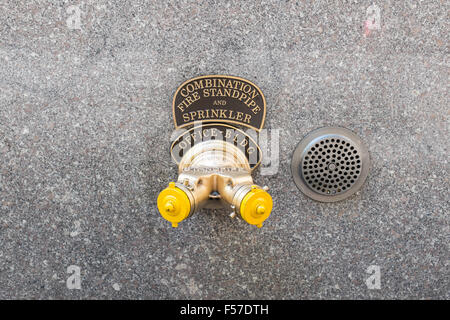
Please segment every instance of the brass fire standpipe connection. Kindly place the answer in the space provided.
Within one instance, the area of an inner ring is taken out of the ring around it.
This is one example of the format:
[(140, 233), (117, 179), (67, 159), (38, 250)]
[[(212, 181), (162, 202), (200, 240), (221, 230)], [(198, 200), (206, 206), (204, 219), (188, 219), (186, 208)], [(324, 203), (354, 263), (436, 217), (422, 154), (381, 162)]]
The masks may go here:
[(195, 212), (203, 208), (226, 208), (231, 210), (231, 217), (239, 216), (248, 223), (260, 227), (269, 216), (273, 206), (272, 199), (267, 191), (269, 187), (261, 187), (253, 183), (251, 172), (260, 164), (262, 151), (252, 137), (236, 127), (225, 123), (245, 126), (259, 131), (263, 126), (266, 105), (264, 97), (260, 89), (250, 82), (241, 78), (226, 76), (205, 76), (192, 79), (182, 84), (178, 89), (174, 98), (174, 109), (175, 127), (180, 128), (196, 124), (192, 128), (180, 135), (172, 144), (171, 153), (179, 168), (178, 182), (170, 182), (168, 187), (159, 194), (157, 204), (160, 214), (175, 227)]

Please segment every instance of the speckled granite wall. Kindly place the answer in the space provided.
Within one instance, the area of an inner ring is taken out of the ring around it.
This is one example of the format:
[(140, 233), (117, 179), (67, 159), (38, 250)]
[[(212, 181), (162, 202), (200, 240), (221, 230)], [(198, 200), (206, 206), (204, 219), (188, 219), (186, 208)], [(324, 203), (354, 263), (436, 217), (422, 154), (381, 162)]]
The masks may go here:
[[(428, 1), (375, 1), (378, 11), (367, 11), (372, 1), (248, 1), (236, 2), (208, 1), (9, 1), (0, 3), (0, 298), (158, 298), (268, 298), (287, 299), (324, 298), (449, 298), (448, 91), (448, 2)], [(270, 185), (275, 207), (262, 230), (230, 218), (224, 211), (202, 211), (173, 230), (156, 209), (156, 194), (178, 175), (169, 155), (169, 138), (173, 128), (171, 104), (174, 91), (185, 79), (206, 74), (238, 75), (256, 83), (267, 97), (267, 128), (280, 129), (280, 160), (278, 174), (270, 176), (254, 175), (257, 183)], [(298, 192), (290, 173), (290, 160), (295, 146), (307, 132), (324, 125), (342, 125), (355, 131), (369, 147), (372, 160), (371, 174), (361, 191), (345, 201), (332, 204), (316, 203)], [(366, 285), (368, 267), (380, 266), (381, 289), (372, 289)], [(68, 266), (80, 267), (81, 290), (67, 288)]]

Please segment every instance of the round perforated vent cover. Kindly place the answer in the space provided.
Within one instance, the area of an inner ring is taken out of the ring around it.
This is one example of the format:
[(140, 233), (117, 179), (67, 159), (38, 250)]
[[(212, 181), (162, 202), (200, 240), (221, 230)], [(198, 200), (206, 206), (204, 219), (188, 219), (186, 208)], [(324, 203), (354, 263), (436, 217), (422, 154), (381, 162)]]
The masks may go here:
[(348, 129), (341, 127), (323, 127), (315, 130), (309, 133), (297, 146), (292, 159), (291, 168), (295, 183), (300, 190), (306, 195), (315, 200), (325, 202), (332, 202), (341, 200), (346, 198), (358, 191), (363, 184), (369, 172), (370, 161), (367, 149), (358, 136)]

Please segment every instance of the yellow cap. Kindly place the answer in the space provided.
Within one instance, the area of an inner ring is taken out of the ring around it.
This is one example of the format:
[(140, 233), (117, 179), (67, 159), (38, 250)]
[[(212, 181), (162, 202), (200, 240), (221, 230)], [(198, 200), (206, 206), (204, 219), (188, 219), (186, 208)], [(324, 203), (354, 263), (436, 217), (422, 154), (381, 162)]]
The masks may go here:
[(245, 196), (242, 201), (240, 205), (240, 213), (243, 219), (250, 224), (255, 225), (260, 228), (262, 226), (262, 222), (266, 220), (269, 216), (271, 212), (273, 206), (273, 202), (270, 194), (265, 191), (254, 185), (253, 185), (251, 189)]
[(181, 189), (175, 186), (175, 182), (170, 182), (168, 188), (162, 190), (158, 196), (157, 203), (158, 209), (163, 218), (171, 222), (173, 227), (177, 227), (178, 223), (182, 221), (188, 217), (190, 212), (191, 206), (189, 199), (185, 192)]

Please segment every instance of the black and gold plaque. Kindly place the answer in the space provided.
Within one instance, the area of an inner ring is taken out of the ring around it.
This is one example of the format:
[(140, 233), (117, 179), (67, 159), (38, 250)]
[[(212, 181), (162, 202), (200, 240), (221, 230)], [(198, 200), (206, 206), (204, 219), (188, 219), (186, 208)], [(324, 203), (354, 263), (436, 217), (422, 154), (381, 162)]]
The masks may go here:
[(252, 128), (258, 131), (262, 129), (264, 123), (266, 111), (266, 103), (265, 98), (262, 92), (256, 85), (249, 81), (238, 77), (222, 75), (209, 75), (193, 78), (183, 83), (177, 90), (173, 99), (173, 111), (175, 126), (177, 128), (185, 127), (198, 121), (205, 122), (231, 123)]

